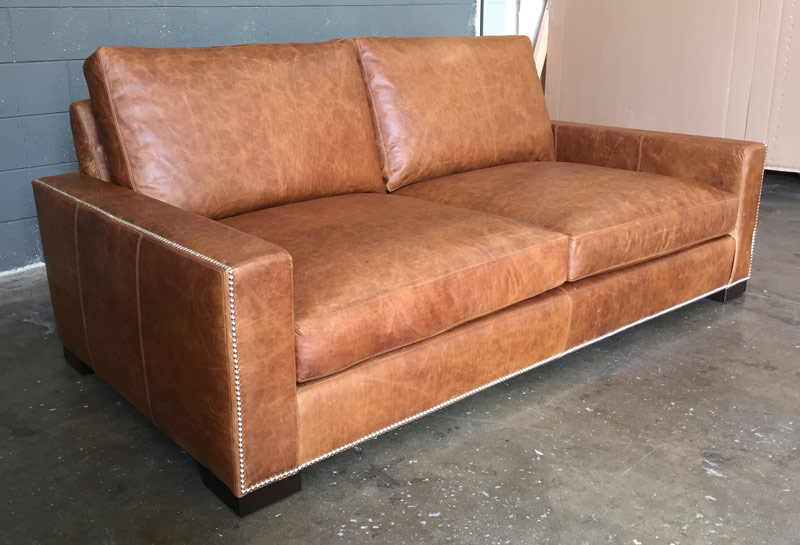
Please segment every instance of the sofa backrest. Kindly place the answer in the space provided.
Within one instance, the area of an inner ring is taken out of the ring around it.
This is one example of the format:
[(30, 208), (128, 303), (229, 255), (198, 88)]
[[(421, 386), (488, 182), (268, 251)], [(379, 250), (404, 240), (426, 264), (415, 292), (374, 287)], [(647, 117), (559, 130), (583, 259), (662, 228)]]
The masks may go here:
[(210, 218), (221, 218), (260, 208), (326, 196), (358, 192), (384, 192), (368, 103), (354, 43), (348, 39), (312, 44), (274, 44), (190, 49), (102, 47), (83, 64), (91, 101), (104, 141), (112, 182)]
[(373, 113), (383, 172), (389, 191), (414, 182), (464, 171), (518, 161), (554, 160), (552, 131), (533, 57), (531, 41), (523, 36), (436, 38), (360, 38), (356, 40)]
[(107, 160), (100, 136), (100, 130), (97, 124), (88, 99), (73, 102), (70, 106), (69, 112), (73, 141), (80, 172), (107, 182), (110, 180)]

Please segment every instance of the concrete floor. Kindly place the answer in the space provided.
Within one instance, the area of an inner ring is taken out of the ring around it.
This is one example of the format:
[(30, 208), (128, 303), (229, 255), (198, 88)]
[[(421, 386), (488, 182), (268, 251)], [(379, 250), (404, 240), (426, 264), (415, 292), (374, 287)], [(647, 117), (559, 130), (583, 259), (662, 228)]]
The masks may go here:
[(194, 461), (95, 376), (81, 378), (62, 361), (42, 268), (0, 280), (0, 423), (4, 429), (0, 453), (0, 543), (229, 543), (535, 543), (718, 544), (800, 544), (800, 177), (769, 174), (763, 196), (753, 274), (745, 296), (726, 305), (705, 300), (659, 318), (496, 387), (303, 471), (303, 492), (241, 520), (202, 486)]

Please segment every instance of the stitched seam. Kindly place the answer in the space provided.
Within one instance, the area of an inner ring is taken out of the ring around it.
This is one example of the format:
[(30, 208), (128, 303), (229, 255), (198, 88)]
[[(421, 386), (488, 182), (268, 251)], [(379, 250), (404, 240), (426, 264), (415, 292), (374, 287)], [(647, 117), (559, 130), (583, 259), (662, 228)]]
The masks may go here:
[[(72, 126), (72, 116), (70, 113), (70, 123), (73, 134), (73, 144), (77, 138), (79, 144), (75, 146), (75, 149), (79, 164), (79, 168), (81, 168), (81, 163), (85, 163), (85, 155), (91, 155), (91, 146), (88, 145), (88, 134), (85, 129), (83, 116), (80, 112), (75, 115), (77, 122), (75, 127)], [(92, 162), (93, 157), (89, 157), (89, 161)], [(83, 161), (79, 155), (84, 155)], [(80, 153), (82, 149), (84, 153)]]
[(759, 196), (757, 204), (756, 213), (751, 243), (750, 259), (747, 276), (749, 278), (752, 272), (753, 261), (755, 244), (756, 234), (759, 216), (761, 199), (763, 192), (763, 181), (765, 172), (764, 168), (766, 163), (766, 159), (768, 147), (765, 143), (765, 151), (764, 156), (765, 158), (762, 164), (761, 184), (759, 188)]
[[(242, 268), (253, 263), (262, 262), (266, 264), (275, 263), (285, 260), (287, 257), (292, 258), (284, 249), (284, 252), (275, 252), (271, 253), (266, 256), (256, 256), (241, 262), (237, 262), (235, 266), (238, 268)], [(265, 239), (264, 242), (268, 242)], [(277, 246), (275, 247), (279, 248), (281, 247)]]
[(577, 241), (583, 238), (594, 236), (603, 232), (628, 226), (635, 223), (653, 220), (666, 216), (721, 203), (735, 198), (737, 197), (732, 196), (707, 202), (675, 210), (664, 212), (656, 215), (638, 219), (631, 220), (621, 224), (614, 225), (587, 233), (575, 236), (570, 236), (570, 240)]
[(620, 269), (645, 263), (654, 259), (665, 258), (676, 253), (693, 248), (708, 242), (720, 240), (726, 237), (729, 237), (736, 241), (735, 237), (728, 233), (721, 233), (709, 238), (684, 244), (663, 252), (653, 254), (612, 265), (587, 273), (582, 273), (581, 276), (575, 278), (568, 281), (569, 283), (573, 283), (600, 275), (609, 272), (616, 271)]
[(366, 441), (377, 437), (387, 432), (402, 426), (503, 382), (527, 372), (535, 368), (555, 360), (635, 326), (704, 298), (712, 294), (750, 279), (747, 277), (714, 289), (703, 294), (638, 320), (595, 338), (570, 348), (562, 352), (539, 361), (525, 368), (513, 372), (444, 402), (378, 430), (361, 438), (330, 451), (296, 467), (263, 480), (242, 491), (244, 495), (247, 494), (272, 483), (294, 475), (306, 468)]
[[(390, 349), (358, 362), (350, 367), (341, 370), (331, 375), (323, 375), (313, 379), (308, 379), (300, 384), (300, 388), (334, 379), (345, 372), (351, 371), (369, 364), (373, 361), (386, 355), (391, 352), (393, 357), (432, 343), (460, 334), (468, 332), (495, 318), (496, 313), (490, 313), (455, 325), (451, 328), (435, 334), (430, 337), (394, 349)], [(525, 304), (519, 308), (508, 308), (497, 311), (506, 315), (513, 315), (527, 310), (529, 305)], [(562, 290), (561, 294), (553, 294), (553, 298), (567, 296), (569, 295), (559, 286), (540, 294), (543, 296), (554, 290)], [(533, 304), (540, 304), (546, 301), (540, 301)]]
[(136, 247), (135, 266), (135, 286), (136, 298), (137, 320), (138, 333), (141, 359), (141, 364), (146, 401), (150, 418), (157, 427), (159, 427), (155, 419), (150, 396), (148, 379), (142, 331), (141, 305), (140, 290), (140, 255), (141, 243), (143, 236), (139, 234)]
[(559, 240), (556, 240), (535, 245), (528, 246), (500, 258), (494, 258), (472, 266), (463, 268), (440, 276), (433, 279), (417, 283), (409, 286), (401, 287), (394, 289), (355, 304), (346, 306), (332, 313), (327, 314), (322, 318), (297, 320), (295, 324), (295, 331), (321, 320), (329, 320), (329, 319), (373, 303), (377, 300), (387, 298), (398, 293), (406, 291), (410, 291), (433, 284), (454, 276), (478, 270), (505, 261), (510, 258), (516, 258), (530, 251), (534, 248), (539, 249), (547, 249), (549, 246), (558, 244)]
[[(362, 78), (368, 95), (370, 104), (372, 117), (377, 134), (381, 157), (379, 157), (382, 168), (385, 164), (387, 174), (389, 170), (388, 161), (388, 155), (386, 152), (386, 147), (375, 103), (373, 92), (371, 87), (362, 53), (362, 49), (357, 38), (355, 42), (357, 50), (360, 69), (362, 74)], [(389, 178), (388, 174), (385, 181), (388, 183)]]
[[(347, 371), (390, 353), (398, 353), (436, 340), (442, 337), (451, 335), (461, 331), (460, 326), (470, 328), (491, 318), (497, 312), (507, 309), (507, 305), (505, 308), (483, 311), (477, 316), (468, 316), (446, 325), (428, 334), (425, 338), (417, 340), (412, 339), (386, 348), (354, 362), (343, 368), (336, 370), (333, 374), (322, 372), (304, 378), (301, 384), (315, 382), (333, 377)], [(528, 296), (524, 299), (509, 304), (515, 305), (533, 297), (541, 295), (554, 288), (549, 288), (542, 292)]]
[[(235, 391), (237, 403), (238, 444), (239, 452), (239, 482), (242, 493), (246, 488), (245, 479), (243, 425), (243, 417), (241, 399), (241, 386), (239, 370), (238, 350), (236, 336), (234, 293), (234, 275), (232, 267), (196, 251), (183, 246), (155, 233), (120, 218), (104, 210), (99, 207), (52, 186), (36, 178), (33, 182), (47, 188), (116, 222), (178, 250), (224, 269), (227, 273), (229, 289), (231, 333), (235, 381)], [(77, 255), (77, 230), (76, 231), (76, 257)], [(75, 215), (77, 228), (77, 205)], [(90, 361), (91, 359), (91, 352), (89, 348)]]
[(153, 232), (121, 218), (99, 207), (69, 193), (48, 184), (41, 179), (34, 179), (32, 183), (36, 183), (65, 197), (89, 209), (113, 220), (123, 226), (134, 232), (146, 235), (152, 240), (180, 250), (191, 256), (198, 258), (202, 261), (224, 268), (230, 267), (225, 264), (196, 251), (181, 245)]
[(131, 169), (130, 162), (126, 147), (122, 138), (121, 129), (115, 105), (112, 99), (109, 84), (109, 80), (104, 62), (101, 56), (98, 56), (97, 59), (103, 74), (104, 85), (103, 85), (105, 92), (114, 120), (114, 131), (118, 139), (120, 148), (122, 152), (132, 189), (135, 190), (137, 189), (135, 180)]
[(78, 284), (78, 292), (80, 304), (82, 322), (84, 331), (84, 335), (87, 351), (92, 369), (95, 370), (95, 365), (89, 341), (88, 331), (86, 319), (81, 277), (79, 252), (78, 243), (78, 215), (79, 207), (76, 205), (74, 216), (74, 228), (73, 233), (75, 244), (76, 273)]
[(643, 145), (644, 135), (640, 133), (638, 140), (638, 154), (636, 167), (636, 171), (639, 172), (641, 167), (641, 162)]
[(554, 123), (554, 129), (553, 133), (554, 143), (554, 160), (557, 161), (559, 160), (558, 151), (558, 137), (559, 125), (556, 123)]

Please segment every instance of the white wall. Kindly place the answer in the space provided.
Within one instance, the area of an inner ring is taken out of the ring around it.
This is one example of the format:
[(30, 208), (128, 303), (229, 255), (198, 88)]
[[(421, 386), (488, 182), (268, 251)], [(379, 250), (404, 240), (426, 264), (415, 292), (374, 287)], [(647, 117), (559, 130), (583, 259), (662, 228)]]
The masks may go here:
[(535, 42), (546, 0), (484, 0), (483, 4), (484, 16), (484, 35), (514, 35), (519, 34), (528, 36)]
[(796, 0), (605, 0), (596, 2), (583, 0), (551, 0), (546, 99), (552, 119), (761, 141), (769, 145), (767, 168), (800, 171), (800, 55), (793, 41), (800, 41), (800, 6)]

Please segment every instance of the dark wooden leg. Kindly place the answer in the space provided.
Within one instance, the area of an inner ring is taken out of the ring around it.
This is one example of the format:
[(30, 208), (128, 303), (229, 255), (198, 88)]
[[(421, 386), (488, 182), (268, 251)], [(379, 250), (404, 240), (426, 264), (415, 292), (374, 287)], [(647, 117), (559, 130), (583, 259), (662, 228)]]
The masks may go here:
[(709, 296), (709, 298), (724, 303), (740, 296), (746, 291), (747, 280), (725, 289), (721, 290)]
[(95, 372), (74, 354), (65, 347), (63, 349), (64, 357), (68, 364), (72, 367), (82, 376), (89, 375)]
[(211, 472), (203, 466), (198, 463), (204, 484), (220, 499), (240, 517), (254, 512), (268, 505), (276, 502), (296, 492), (301, 490), (301, 478), (299, 473), (256, 490), (240, 498), (235, 496), (226, 485)]

